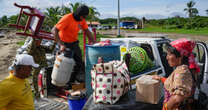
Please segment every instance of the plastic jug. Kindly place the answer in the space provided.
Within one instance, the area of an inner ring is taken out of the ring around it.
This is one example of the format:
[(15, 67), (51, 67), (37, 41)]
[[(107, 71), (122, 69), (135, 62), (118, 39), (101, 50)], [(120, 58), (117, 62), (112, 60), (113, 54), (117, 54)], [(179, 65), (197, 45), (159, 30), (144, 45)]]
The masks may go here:
[(59, 55), (56, 58), (53, 69), (51, 77), (52, 77), (52, 82), (51, 80), (52, 84), (53, 84), (57, 86), (65, 86), (66, 84), (69, 80), (71, 76), (72, 71), (75, 64), (75, 62), (73, 58), (71, 58), (65, 57), (63, 53)]

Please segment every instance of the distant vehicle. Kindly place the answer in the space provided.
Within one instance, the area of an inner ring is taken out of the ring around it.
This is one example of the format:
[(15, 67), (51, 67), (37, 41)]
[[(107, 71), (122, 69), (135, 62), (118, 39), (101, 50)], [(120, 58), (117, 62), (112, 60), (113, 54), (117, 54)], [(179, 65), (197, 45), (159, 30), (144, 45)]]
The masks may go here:
[(113, 26), (112, 29), (117, 29), (117, 26)]
[(102, 26), (98, 26), (97, 28), (98, 30), (102, 30), (103, 27)]
[(128, 29), (127, 26), (122, 27), (125, 29)]
[(98, 26), (97, 29), (100, 30), (108, 30), (109, 28), (109, 26)]
[(109, 28), (109, 26), (103, 26), (102, 30), (103, 29), (104, 30), (108, 30)]
[(132, 25), (126, 27), (129, 29), (134, 29), (136, 28)]

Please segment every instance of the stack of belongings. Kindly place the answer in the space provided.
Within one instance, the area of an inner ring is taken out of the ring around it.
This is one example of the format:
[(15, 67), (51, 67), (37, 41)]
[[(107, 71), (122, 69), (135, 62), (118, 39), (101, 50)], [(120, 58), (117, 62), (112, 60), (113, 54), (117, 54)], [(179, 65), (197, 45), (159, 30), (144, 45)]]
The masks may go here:
[(142, 76), (136, 80), (136, 101), (148, 103), (153, 104), (158, 104), (159, 101), (161, 97), (161, 91), (160, 82), (158, 80), (152, 79), (152, 76), (148, 75), (144, 75)]
[(143, 48), (137, 46), (135, 47), (130, 48), (124, 56), (123, 59), (126, 60), (127, 56), (126, 58), (126, 54), (130, 54), (131, 58), (130, 56), (129, 71), (133, 74), (138, 74), (138, 73), (143, 71), (148, 68), (152, 68), (154, 65), (150, 58), (148, 56), (146, 52)]

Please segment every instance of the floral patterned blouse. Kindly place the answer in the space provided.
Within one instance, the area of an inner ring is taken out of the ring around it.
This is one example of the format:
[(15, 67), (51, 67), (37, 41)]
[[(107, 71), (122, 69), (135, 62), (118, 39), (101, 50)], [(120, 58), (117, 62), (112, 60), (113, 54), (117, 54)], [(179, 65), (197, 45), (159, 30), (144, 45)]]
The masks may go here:
[(192, 95), (192, 91), (194, 86), (193, 87), (194, 82), (190, 71), (187, 65), (183, 65), (176, 67), (176, 68), (169, 77), (165, 80), (164, 84), (165, 92), (165, 98), (164, 103), (168, 101), (171, 95), (181, 95), (187, 97), (188, 97)]

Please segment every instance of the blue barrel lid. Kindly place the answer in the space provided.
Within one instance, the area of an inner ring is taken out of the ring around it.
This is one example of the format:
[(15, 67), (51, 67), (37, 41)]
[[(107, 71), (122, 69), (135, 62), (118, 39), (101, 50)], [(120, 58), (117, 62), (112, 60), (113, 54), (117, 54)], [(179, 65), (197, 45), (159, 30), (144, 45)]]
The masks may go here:
[(107, 48), (120, 47), (120, 45), (116, 45), (114, 44), (112, 45), (103, 46), (99, 46), (87, 45), (85, 46), (87, 47), (100, 48)]

